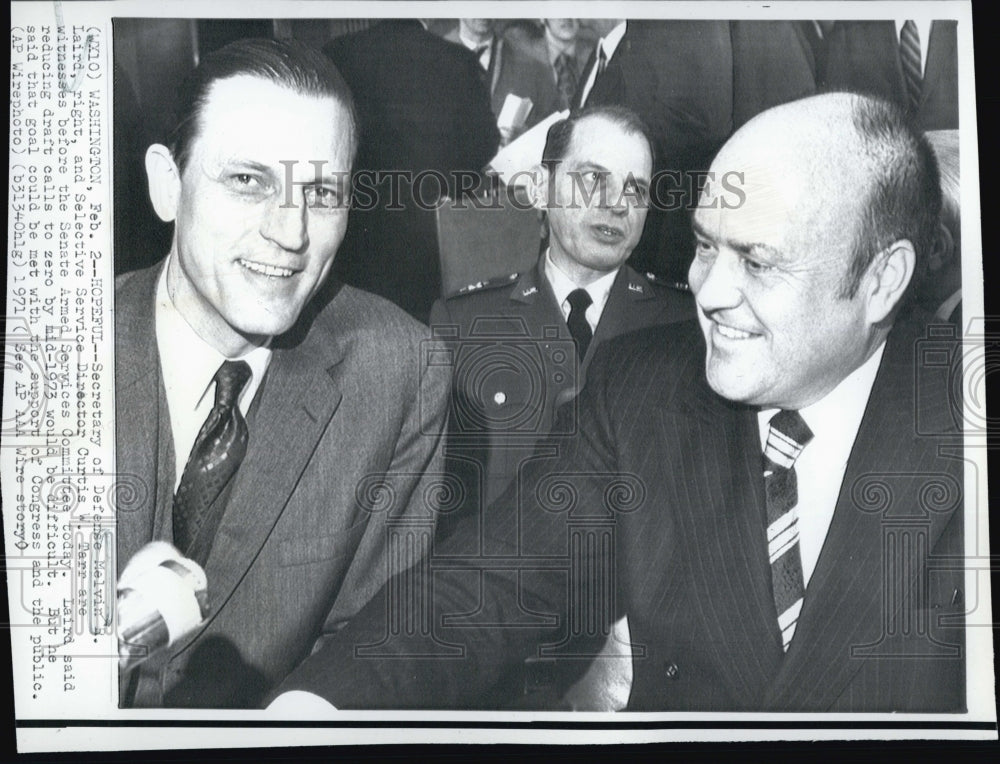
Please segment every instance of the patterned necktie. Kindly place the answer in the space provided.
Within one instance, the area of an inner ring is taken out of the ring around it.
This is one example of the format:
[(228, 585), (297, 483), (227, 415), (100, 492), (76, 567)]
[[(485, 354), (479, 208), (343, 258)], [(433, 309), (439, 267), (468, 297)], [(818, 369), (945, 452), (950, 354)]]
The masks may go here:
[(913, 20), (906, 20), (903, 25), (900, 32), (900, 59), (905, 82), (908, 105), (911, 110), (916, 110), (919, 105), (922, 86), (921, 59), (921, 49), (918, 28)]
[(568, 107), (572, 102), (577, 86), (577, 79), (575, 67), (571, 56), (567, 53), (562, 53), (557, 56), (555, 63), (555, 71), (557, 79), (557, 85), (561, 98), (563, 107)]
[(173, 529), (174, 545), (186, 555), (195, 541), (213, 503), (238, 468), (246, 452), (248, 437), (247, 425), (236, 403), (251, 374), (250, 366), (244, 361), (225, 361), (215, 375), (215, 398), (214, 405), (197, 436), (174, 499), (173, 510)]
[(797, 524), (797, 482), (793, 464), (813, 435), (797, 411), (780, 411), (772, 417), (763, 456), (764, 479), (767, 507), (767, 535), (773, 590), (783, 648), (786, 652), (793, 637), (805, 590)]
[(576, 344), (579, 358), (583, 360), (592, 337), (592, 331), (585, 314), (587, 309), (592, 303), (592, 298), (585, 289), (579, 288), (574, 290), (568, 295), (567, 300), (570, 306), (570, 310), (567, 321), (570, 332)]

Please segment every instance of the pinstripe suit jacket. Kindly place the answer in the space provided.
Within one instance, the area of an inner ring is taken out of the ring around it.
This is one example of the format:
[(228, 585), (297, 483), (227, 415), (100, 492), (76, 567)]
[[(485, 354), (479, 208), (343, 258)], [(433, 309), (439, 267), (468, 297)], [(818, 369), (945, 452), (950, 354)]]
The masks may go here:
[[(948, 359), (956, 357), (956, 339), (928, 337), (922, 323), (899, 325), (893, 329), (857, 436), (826, 542), (809, 584), (794, 640), (783, 654), (771, 590), (765, 535), (766, 515), (756, 411), (715, 396), (704, 379), (704, 343), (694, 322), (665, 331), (643, 330), (605, 347), (592, 364), (581, 402), (579, 431), (554, 459), (540, 458), (494, 509), (509, 512), (506, 559), (482, 558), (458, 572), (479, 541), (468, 537), (459, 548), (441, 546), (432, 560), (435, 639), (464, 649), (457, 660), (357, 661), (350, 646), (385, 631), (380, 610), (372, 605), (337, 636), (337, 645), (325, 654), (340, 679), (329, 700), (339, 707), (461, 707), (490, 705), (491, 692), (528, 656), (581, 655), (575, 644), (602, 631), (616, 610), (628, 612), (634, 671), (630, 710), (905, 711), (959, 712), (965, 707), (961, 443), (948, 387)], [(502, 572), (504, 565), (519, 567), (519, 578)], [(394, 650), (413, 652), (402, 642)]]

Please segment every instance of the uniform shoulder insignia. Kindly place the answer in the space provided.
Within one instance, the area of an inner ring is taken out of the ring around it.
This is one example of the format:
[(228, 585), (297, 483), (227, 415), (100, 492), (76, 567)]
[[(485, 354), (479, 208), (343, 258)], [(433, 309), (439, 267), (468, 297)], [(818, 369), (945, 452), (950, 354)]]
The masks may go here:
[(512, 274), (474, 283), (461, 288), (451, 296), (458, 296), (472, 294), (509, 285), (521, 275), (520, 273), (512, 273)]
[(689, 285), (686, 281), (677, 281), (661, 277), (651, 272), (645, 274), (646, 279), (651, 283), (658, 286), (667, 288), (682, 292), (689, 293), (691, 292)]

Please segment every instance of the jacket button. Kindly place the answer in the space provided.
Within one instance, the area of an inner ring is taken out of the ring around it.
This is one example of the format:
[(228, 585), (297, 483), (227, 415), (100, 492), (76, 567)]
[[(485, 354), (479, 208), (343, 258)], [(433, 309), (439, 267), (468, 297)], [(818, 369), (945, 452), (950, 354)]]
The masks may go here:
[(669, 679), (677, 679), (679, 675), (679, 668), (676, 663), (670, 662), (665, 664), (664, 672)]

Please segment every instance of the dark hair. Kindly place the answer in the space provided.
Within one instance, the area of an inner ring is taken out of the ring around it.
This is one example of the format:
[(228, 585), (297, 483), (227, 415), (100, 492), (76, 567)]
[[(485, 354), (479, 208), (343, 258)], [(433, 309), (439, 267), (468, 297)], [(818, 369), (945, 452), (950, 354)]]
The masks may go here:
[(608, 105), (590, 107), (574, 111), (566, 118), (554, 123), (548, 130), (542, 156), (542, 164), (550, 169), (565, 157), (569, 149), (575, 127), (578, 122), (591, 117), (601, 117), (611, 122), (629, 134), (638, 135), (644, 138), (655, 162), (655, 153), (649, 130), (637, 113), (623, 106)]
[(856, 294), (864, 274), (877, 255), (897, 240), (908, 239), (916, 250), (916, 269), (910, 284), (919, 283), (926, 268), (927, 258), (937, 235), (942, 203), (938, 166), (934, 153), (927, 139), (911, 125), (901, 107), (872, 96), (857, 96), (851, 119), (868, 161), (874, 170), (863, 200), (861, 217), (856, 235), (852, 260), (841, 290), (846, 299)]
[(192, 145), (200, 130), (200, 117), (213, 82), (241, 75), (250, 75), (265, 79), (304, 95), (331, 97), (348, 111), (351, 133), (352, 159), (357, 146), (357, 119), (353, 99), (349, 89), (336, 67), (324, 54), (297, 41), (279, 41), (268, 39), (242, 39), (204, 56), (197, 67), (188, 75), (180, 89), (178, 108), (178, 118), (167, 144), (179, 169), (183, 172), (189, 158)]

